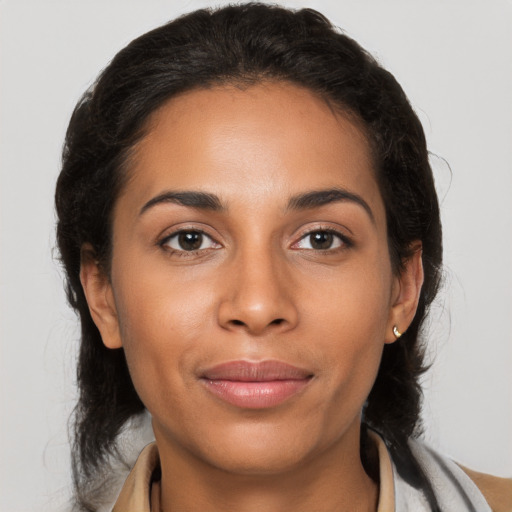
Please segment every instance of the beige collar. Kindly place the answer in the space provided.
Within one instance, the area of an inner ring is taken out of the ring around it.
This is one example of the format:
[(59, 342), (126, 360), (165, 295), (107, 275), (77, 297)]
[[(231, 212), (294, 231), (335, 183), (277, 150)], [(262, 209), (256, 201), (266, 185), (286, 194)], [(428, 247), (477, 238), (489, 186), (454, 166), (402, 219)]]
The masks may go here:
[(152, 475), (155, 469), (159, 466), (160, 461), (156, 443), (153, 442), (145, 447), (140, 454), (135, 465), (131, 471), (124, 484), (112, 512), (126, 512), (130, 511), (145, 512), (158, 512), (159, 508), (159, 486), (152, 482)]

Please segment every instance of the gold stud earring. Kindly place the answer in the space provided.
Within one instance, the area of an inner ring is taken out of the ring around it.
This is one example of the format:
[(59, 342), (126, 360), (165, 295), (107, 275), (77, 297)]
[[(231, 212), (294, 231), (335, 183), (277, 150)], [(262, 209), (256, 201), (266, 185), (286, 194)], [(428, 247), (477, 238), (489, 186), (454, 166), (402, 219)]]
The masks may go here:
[(398, 329), (396, 325), (394, 326), (393, 327), (393, 333), (394, 335), (397, 339), (401, 337), (402, 335), (402, 334)]

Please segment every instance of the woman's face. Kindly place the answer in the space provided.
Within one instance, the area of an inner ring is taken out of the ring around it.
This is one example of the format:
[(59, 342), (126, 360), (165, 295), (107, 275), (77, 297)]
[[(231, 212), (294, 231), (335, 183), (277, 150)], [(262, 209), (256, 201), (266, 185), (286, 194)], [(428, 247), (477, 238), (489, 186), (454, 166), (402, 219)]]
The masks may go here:
[(130, 177), (115, 206), (113, 221), (113, 249), (111, 279), (103, 284), (104, 307), (93, 313), (107, 347), (123, 346), (135, 387), (152, 416), (161, 451), (189, 454), (214, 466), (247, 473), (281, 471), (328, 452), (357, 444), (361, 409), (375, 379), (384, 343), (393, 341), (392, 324), (401, 325), (400, 284), (392, 272), (388, 250), (385, 211), (374, 175), (368, 142), (359, 126), (308, 91), (290, 84), (266, 83), (243, 89), (228, 86), (188, 92), (169, 101), (152, 116), (146, 137), (138, 144), (129, 172)]

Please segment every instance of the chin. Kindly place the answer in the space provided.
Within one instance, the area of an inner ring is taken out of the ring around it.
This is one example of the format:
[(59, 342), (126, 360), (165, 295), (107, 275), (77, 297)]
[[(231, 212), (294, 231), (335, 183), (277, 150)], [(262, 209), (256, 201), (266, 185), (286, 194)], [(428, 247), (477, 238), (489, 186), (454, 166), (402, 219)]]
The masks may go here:
[(231, 473), (249, 476), (269, 476), (289, 472), (301, 467), (308, 454), (308, 450), (300, 450), (297, 446), (291, 447), (282, 447), (277, 448), (272, 445), (268, 445), (245, 443), (244, 447), (235, 445), (228, 451), (208, 453), (209, 463), (221, 470)]
[(206, 436), (201, 439), (201, 443), (196, 444), (197, 455), (211, 465), (227, 472), (245, 475), (272, 475), (292, 471), (305, 463), (303, 462), (312, 456), (317, 448), (316, 437), (313, 432), (305, 427), (301, 432), (289, 425), (283, 425), (259, 423), (251, 425), (234, 425), (230, 428), (222, 428), (218, 434), (211, 428)]

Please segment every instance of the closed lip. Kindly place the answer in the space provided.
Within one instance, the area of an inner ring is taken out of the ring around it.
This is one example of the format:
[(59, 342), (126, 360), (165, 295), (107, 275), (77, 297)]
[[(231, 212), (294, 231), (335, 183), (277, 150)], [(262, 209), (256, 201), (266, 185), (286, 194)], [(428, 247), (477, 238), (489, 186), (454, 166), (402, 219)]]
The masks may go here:
[(210, 380), (226, 380), (244, 382), (264, 382), (284, 380), (300, 380), (307, 379), (313, 376), (313, 372), (295, 366), (290, 364), (275, 360), (269, 360), (254, 362), (241, 360), (218, 364), (201, 372), (201, 377)]
[(240, 360), (223, 363), (204, 370), (200, 374), (200, 381), (209, 393), (223, 402), (242, 409), (268, 409), (279, 405), (300, 393), (307, 388), (313, 377), (313, 372), (280, 361), (270, 360), (258, 362), (253, 362)]

